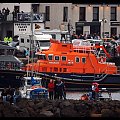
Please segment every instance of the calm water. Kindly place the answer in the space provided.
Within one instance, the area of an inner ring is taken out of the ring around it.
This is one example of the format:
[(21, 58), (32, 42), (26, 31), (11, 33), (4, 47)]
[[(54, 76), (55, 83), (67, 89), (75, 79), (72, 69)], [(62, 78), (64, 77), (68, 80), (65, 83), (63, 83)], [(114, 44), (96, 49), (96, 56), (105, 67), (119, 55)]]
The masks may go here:
[[(86, 92), (67, 92), (66, 95), (67, 99), (70, 99), (79, 100), (83, 94), (88, 93)], [(111, 94), (112, 100), (120, 100), (120, 91), (116, 91), (118, 92), (112, 92)], [(102, 96), (106, 98), (109, 98), (109, 96), (107, 92), (103, 92), (105, 93), (102, 93)]]

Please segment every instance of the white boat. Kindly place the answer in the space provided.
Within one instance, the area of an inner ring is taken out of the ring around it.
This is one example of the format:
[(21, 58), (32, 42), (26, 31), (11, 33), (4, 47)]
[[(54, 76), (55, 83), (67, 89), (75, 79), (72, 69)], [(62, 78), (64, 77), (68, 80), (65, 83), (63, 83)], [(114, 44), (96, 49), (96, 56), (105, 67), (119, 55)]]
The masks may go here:
[(39, 77), (23, 77), (23, 87), (20, 88), (20, 90), (22, 98), (28, 98), (29, 99), (34, 97), (35, 98), (47, 98), (48, 96), (48, 92), (47, 88), (43, 87), (41, 83), (41, 78)]

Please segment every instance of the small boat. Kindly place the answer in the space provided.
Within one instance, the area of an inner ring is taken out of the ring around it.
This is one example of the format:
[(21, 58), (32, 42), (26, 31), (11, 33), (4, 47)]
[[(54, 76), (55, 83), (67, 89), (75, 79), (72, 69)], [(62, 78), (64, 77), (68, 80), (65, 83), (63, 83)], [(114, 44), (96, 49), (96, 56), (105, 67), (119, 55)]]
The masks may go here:
[[(62, 79), (65, 83), (66, 87), (66, 89), (75, 90), (83, 89), (84, 90), (91, 89), (91, 86), (93, 82), (95, 82), (99, 83), (99, 87), (104, 88), (120, 88), (120, 75), (117, 66), (112, 62), (107, 62), (105, 58), (110, 57), (108, 53), (106, 51), (103, 46), (98, 46), (100, 45), (94, 46), (90, 46), (86, 45), (82, 46), (74, 46), (72, 42), (68, 40), (64, 40), (58, 41), (60, 40), (51, 39), (51, 45), (48, 51), (41, 51), (36, 53), (38, 59), (37, 62), (28, 64), (26, 66), (23, 70), (33, 71), (38, 73), (38, 75), (43, 76), (47, 78), (58, 78)], [(99, 47), (102, 52), (103, 53), (98, 54), (98, 49)]]
[(46, 88), (42, 85), (41, 80), (43, 78), (37, 77), (23, 77), (22, 82), (23, 80), (23, 87), (20, 88), (20, 90), (22, 94), (22, 98), (33, 99), (42, 98), (46, 98), (47, 100), (48, 96), (48, 92), (47, 88)]
[(21, 68), (23, 63), (16, 57), (14, 56), (15, 50), (15, 48), (13, 47), (8, 46), (10, 45), (3, 44), (3, 41), (1, 45), (0, 43), (0, 88), (8, 87), (10, 86), (15, 88), (16, 87), (20, 87), (22, 84), (21, 85), (22, 81), (21, 82), (22, 77), (27, 73), (21, 69), (19, 68)]

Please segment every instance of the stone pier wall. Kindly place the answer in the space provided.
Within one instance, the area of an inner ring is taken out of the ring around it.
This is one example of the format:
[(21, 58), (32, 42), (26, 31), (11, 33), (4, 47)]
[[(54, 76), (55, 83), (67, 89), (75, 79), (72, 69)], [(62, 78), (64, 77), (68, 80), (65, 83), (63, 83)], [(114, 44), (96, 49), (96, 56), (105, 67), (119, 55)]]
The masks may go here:
[(0, 100), (0, 117), (120, 117), (120, 101), (115, 100), (107, 101), (90, 101), (72, 100), (53, 100), (45, 99), (33, 100), (21, 99), (18, 103), (14, 104), (10, 104), (9, 102), (5, 103), (2, 102), (2, 100)]

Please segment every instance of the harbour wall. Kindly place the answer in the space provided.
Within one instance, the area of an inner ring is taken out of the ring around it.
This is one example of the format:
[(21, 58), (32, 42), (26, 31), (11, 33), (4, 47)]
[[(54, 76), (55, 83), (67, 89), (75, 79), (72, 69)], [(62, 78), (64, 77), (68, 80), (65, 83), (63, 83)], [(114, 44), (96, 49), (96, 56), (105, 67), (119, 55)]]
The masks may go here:
[(99, 101), (87, 101), (67, 99), (68, 100), (56, 100), (44, 99), (34, 100), (22, 99), (18, 102), (16, 104), (4, 103), (3, 104), (2, 99), (0, 99), (0, 117), (120, 117), (120, 101), (116, 100), (104, 101), (103, 100)]

